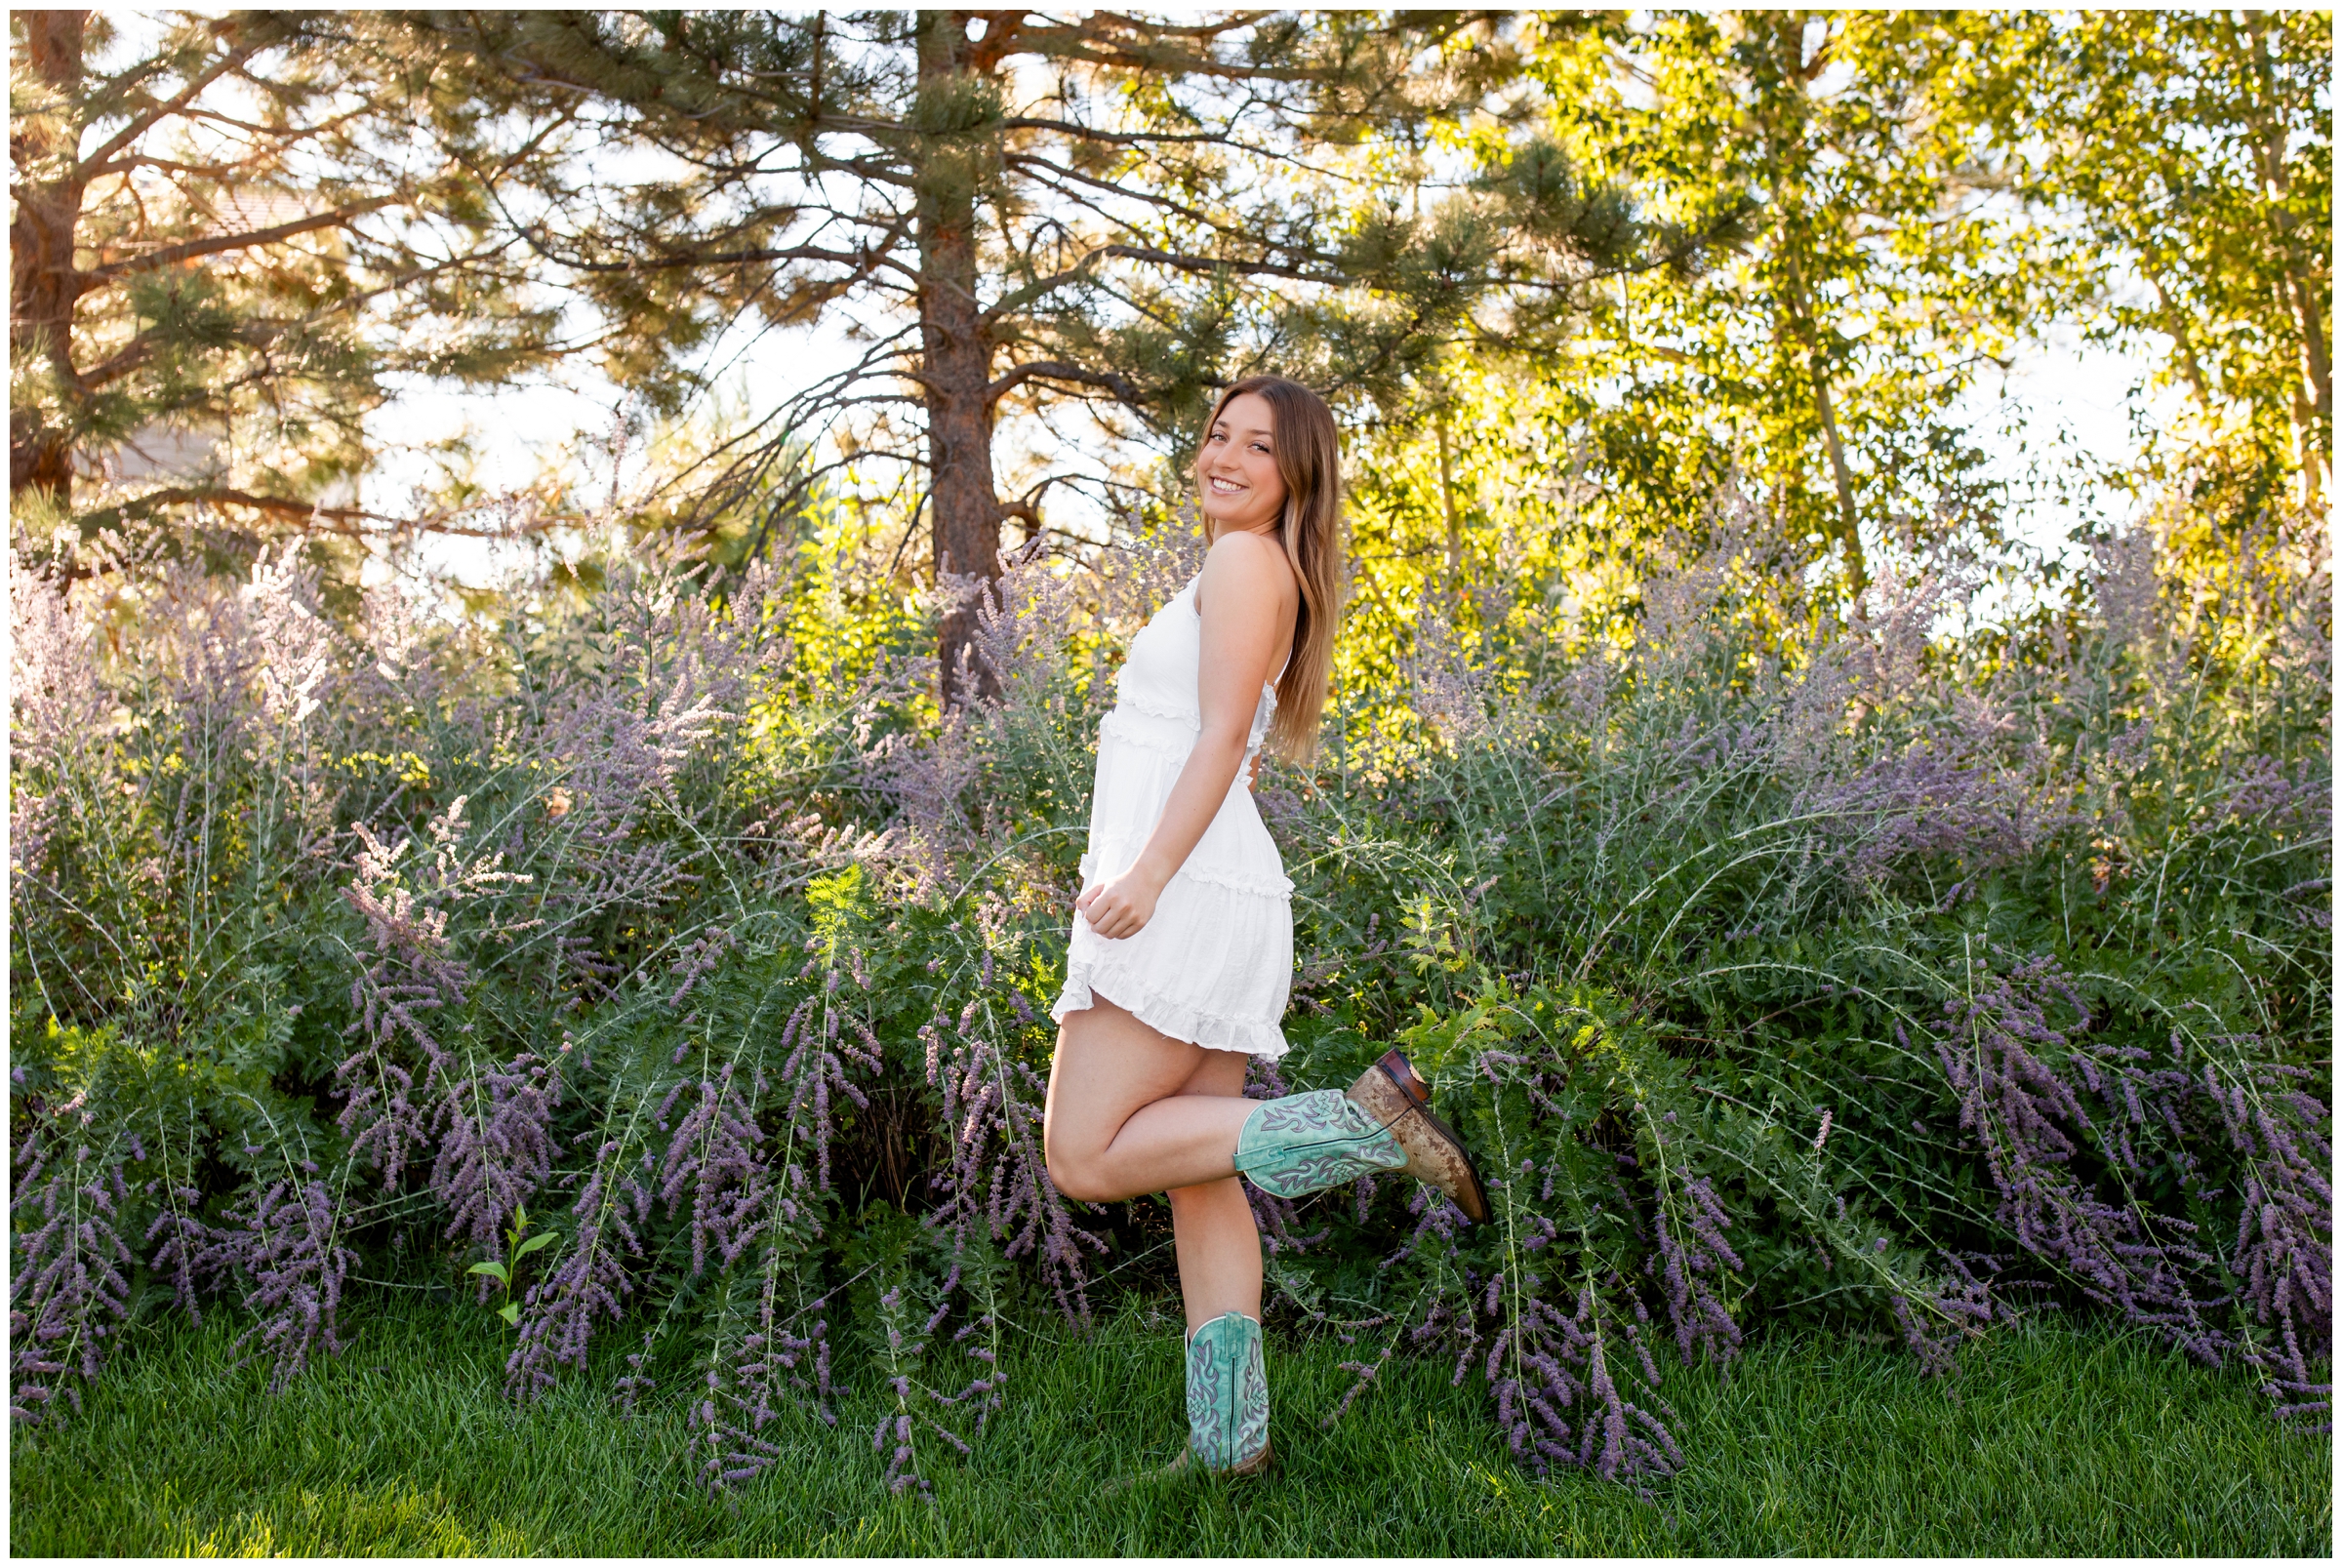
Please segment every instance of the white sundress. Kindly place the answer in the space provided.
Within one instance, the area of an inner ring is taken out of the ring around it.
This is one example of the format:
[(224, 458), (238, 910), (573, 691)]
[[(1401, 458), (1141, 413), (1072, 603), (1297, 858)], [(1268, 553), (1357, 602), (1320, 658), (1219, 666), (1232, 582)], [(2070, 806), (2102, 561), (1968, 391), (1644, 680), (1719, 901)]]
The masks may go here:
[[(1097, 991), (1166, 1035), (1203, 1046), (1275, 1059), (1288, 1048), (1280, 1027), (1292, 977), (1291, 880), (1259, 815), (1242, 766), (1198, 843), (1163, 890), (1149, 924), (1127, 939), (1102, 939), (1078, 910), (1072, 920), (1065, 988), (1051, 1010), (1053, 1019), (1090, 1007)], [(1084, 888), (1126, 871), (1143, 850), (1202, 729), (1199, 706), (1200, 621), (1193, 579), (1135, 635), (1116, 680), (1116, 704), (1101, 722), (1087, 849), (1079, 865)], [(1246, 762), (1257, 754), (1276, 707), (1272, 687), (1265, 686), (1247, 739)]]

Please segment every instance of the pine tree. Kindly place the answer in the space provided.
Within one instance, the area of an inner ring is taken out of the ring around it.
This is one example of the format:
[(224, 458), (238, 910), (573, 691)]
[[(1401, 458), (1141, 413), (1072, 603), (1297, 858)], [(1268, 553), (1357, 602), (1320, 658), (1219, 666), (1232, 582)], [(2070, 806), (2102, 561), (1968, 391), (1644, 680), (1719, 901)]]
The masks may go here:
[[(841, 312), (868, 344), (858, 365), (780, 400), (707, 488), (706, 505), (789, 491), (769, 484), (771, 466), (808, 437), (857, 418), (846, 462), (885, 455), (923, 468), (936, 571), (995, 575), (1004, 519), (1038, 534), (1047, 476), (1018, 497), (999, 493), (993, 435), (1004, 410), (1089, 413), (1103, 429), (1176, 449), (1213, 389), (1259, 368), (1303, 376), (1368, 410), (1393, 398), (1455, 337), (1540, 331), (1566, 317), (1571, 290), (1590, 268), (1626, 263), (1645, 239), (1617, 193), (1584, 187), (1548, 144), (1512, 139), (1502, 113), (1520, 57), (1499, 14), (1241, 13), (1156, 22), (1110, 13), (921, 11), (915, 14), (628, 13), (407, 14), (416, 35), (505, 78), (497, 104), (516, 144), (567, 145), (570, 158), (537, 162), (527, 198), (504, 209), (514, 232), (603, 312), (605, 364), (658, 406), (676, 407), (695, 385), (691, 360), (742, 316), (784, 327)], [(947, 699), (987, 678), (960, 665), (976, 608), (971, 596), (940, 630)]]
[(111, 553), (142, 543), (182, 549), (203, 536), (356, 534), (382, 521), (358, 504), (356, 483), (373, 457), (364, 423), (395, 375), (499, 380), (547, 349), (550, 315), (522, 302), (500, 237), (485, 224), (487, 181), (427, 150), (462, 145), (470, 93), (433, 59), (398, 52), (406, 36), (371, 28), (364, 16), (113, 19), (100, 12), (12, 12), (11, 509), (20, 541), (71, 571), (81, 544), (109, 534)]

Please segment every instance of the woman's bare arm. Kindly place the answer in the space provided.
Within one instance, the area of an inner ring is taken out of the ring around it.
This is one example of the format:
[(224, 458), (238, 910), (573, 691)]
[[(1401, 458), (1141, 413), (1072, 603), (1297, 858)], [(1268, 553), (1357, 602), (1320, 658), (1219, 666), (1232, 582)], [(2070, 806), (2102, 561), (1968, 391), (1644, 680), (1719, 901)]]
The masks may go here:
[(1086, 890), (1075, 904), (1102, 938), (1133, 936), (1149, 922), (1161, 892), (1197, 844), (1225, 799), (1242, 762), (1251, 725), (1277, 654), (1289, 639), (1298, 607), (1298, 588), (1278, 542), (1262, 535), (1236, 532), (1218, 541), (1209, 552), (1196, 591), (1201, 615), (1198, 693), (1202, 729), (1147, 844), (1132, 866), (1111, 881)]

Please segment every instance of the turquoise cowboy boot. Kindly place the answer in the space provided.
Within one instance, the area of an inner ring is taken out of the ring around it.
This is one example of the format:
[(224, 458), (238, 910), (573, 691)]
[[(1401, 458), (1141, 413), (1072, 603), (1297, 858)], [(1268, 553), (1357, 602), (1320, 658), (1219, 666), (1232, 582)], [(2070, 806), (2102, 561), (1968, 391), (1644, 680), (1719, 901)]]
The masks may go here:
[(1451, 1128), (1429, 1111), (1430, 1093), (1400, 1052), (1393, 1049), (1345, 1091), (1319, 1090), (1261, 1103), (1241, 1126), (1234, 1157), (1235, 1170), (1264, 1191), (1286, 1198), (1313, 1193), (1374, 1172), (1402, 1170), (1448, 1195), (1472, 1224), (1485, 1223), (1490, 1213), (1485, 1190), (1468, 1152)]
[(1256, 1319), (1232, 1311), (1203, 1324), (1188, 1337), (1186, 1358), (1188, 1412), (1191, 1426), (1190, 1451), (1176, 1469), (1191, 1464), (1205, 1470), (1232, 1475), (1251, 1475), (1270, 1464), (1268, 1393), (1264, 1370), (1262, 1326)]
[(1265, 1192), (1288, 1198), (1313, 1193), (1371, 1173), (1403, 1169), (1407, 1162), (1405, 1150), (1380, 1120), (1337, 1090), (1317, 1090), (1263, 1102), (1242, 1124), (1234, 1156), (1235, 1169)]

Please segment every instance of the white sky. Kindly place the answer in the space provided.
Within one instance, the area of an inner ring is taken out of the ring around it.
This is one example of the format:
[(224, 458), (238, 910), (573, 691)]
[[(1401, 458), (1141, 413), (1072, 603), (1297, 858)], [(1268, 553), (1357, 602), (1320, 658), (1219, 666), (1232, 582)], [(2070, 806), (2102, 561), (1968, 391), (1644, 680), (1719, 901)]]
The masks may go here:
[[(2032, 465), (2079, 464), (2086, 470), (2128, 469), (2139, 461), (2147, 442), (2133, 431), (2133, 389), (2145, 383), (2157, 368), (2150, 360), (2080, 342), (2070, 330), (2060, 330), (2046, 342), (2020, 349), (2007, 377), (1988, 376), (1971, 388), (1958, 408), (1990, 457), (1992, 476), (2015, 482)], [(2101, 488), (2093, 501), (2079, 503), (2035, 497), (2011, 519), (2014, 536), (2052, 553), (2080, 523), (2120, 519), (2130, 506), (2127, 496)], [(2148, 389), (2137, 404), (2154, 429), (2178, 417), (2176, 394)]]

